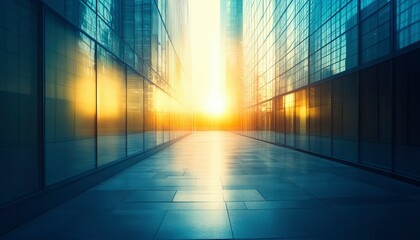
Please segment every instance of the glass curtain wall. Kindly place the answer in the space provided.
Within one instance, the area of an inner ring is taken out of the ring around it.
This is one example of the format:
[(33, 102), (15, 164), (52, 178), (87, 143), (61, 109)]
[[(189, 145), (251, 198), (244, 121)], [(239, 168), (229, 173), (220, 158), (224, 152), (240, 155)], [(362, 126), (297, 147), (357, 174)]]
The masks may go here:
[(0, 111), (2, 115), (0, 127), (0, 205), (12, 203), (22, 197), (64, 182), (70, 182), (82, 174), (91, 173), (106, 165), (110, 165), (164, 144), (188, 134), (192, 130), (190, 108), (190, 63), (188, 49), (188, 1), (142, 0), (109, 1), (105, 0), (53, 0), (31, 1), (0, 1), (0, 62)]
[[(414, 137), (418, 128), (411, 124), (419, 117), (414, 107), (420, 105), (420, 100), (415, 93), (419, 76), (420, 22), (420, 0), (295, 0), (287, 1), (251, 0), (243, 2), (244, 85), (243, 134), (247, 136), (345, 161), (356, 163), (411, 178), (420, 179), (420, 166), (415, 159), (419, 159), (420, 147)], [(267, 124), (267, 108), (272, 105), (274, 125)], [(273, 131), (275, 137), (270, 137)]]
[(45, 19), (45, 150), (46, 184), (49, 185), (92, 169), (96, 167), (96, 133), (95, 129), (96, 111), (96, 80), (95, 57), (95, 43), (83, 33), (77, 31), (52, 13), (47, 12)]
[(144, 98), (143, 100), (144, 89), (143, 91), (144, 82), (143, 78), (131, 69), (127, 68), (127, 154), (130, 155), (144, 151)]
[(111, 55), (98, 46), (98, 72), (97, 81), (98, 85), (97, 92), (98, 98), (97, 111), (97, 133), (98, 137), (97, 141), (98, 155), (98, 165), (100, 166), (126, 157), (126, 73), (125, 66)]
[(34, 192), (40, 189), (40, 173), (38, 149), (41, 145), (38, 119), (39, 115), (38, 108), (40, 107), (37, 101), (39, 97), (37, 80), (39, 72), (37, 66), (37, 42), (39, 35), (37, 20), (38, 11), (36, 1), (29, 1), (18, 0), (14, 1), (0, 1), (0, 111), (1, 115), (0, 122), (0, 205)]

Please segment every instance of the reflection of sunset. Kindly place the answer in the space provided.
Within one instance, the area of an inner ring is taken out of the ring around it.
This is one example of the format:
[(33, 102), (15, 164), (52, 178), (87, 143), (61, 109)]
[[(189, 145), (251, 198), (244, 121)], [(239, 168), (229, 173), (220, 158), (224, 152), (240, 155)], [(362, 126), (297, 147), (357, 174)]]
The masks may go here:
[(294, 99), (295, 97), (294, 95), (296, 94), (292, 93), (284, 96), (285, 100), (284, 99), (285, 104), (285, 108), (289, 108), (294, 107), (295, 103), (294, 101), (296, 100)]
[(118, 118), (120, 111), (120, 104), (126, 101), (121, 94), (124, 90), (125, 86), (124, 87), (122, 81), (123, 77), (115, 70), (111, 70), (110, 68), (105, 70), (103, 74), (101, 74), (98, 83), (98, 118), (106, 120)]
[(106, 86), (107, 87), (99, 88), (98, 91), (98, 96), (99, 94), (98, 103), (98, 109), (100, 109), (101, 110), (97, 113), (100, 114), (99, 118), (113, 118), (118, 115), (119, 106), (120, 100), (118, 95), (121, 93), (115, 89), (121, 89), (120, 83), (117, 81), (119, 80), (114, 78), (108, 77), (102, 79), (102, 84)]
[(77, 91), (76, 92), (76, 109), (86, 116), (92, 116), (95, 114), (96, 108), (96, 100), (94, 96), (95, 96), (96, 85), (94, 80), (90, 75), (89, 78), (80, 78), (76, 80)]

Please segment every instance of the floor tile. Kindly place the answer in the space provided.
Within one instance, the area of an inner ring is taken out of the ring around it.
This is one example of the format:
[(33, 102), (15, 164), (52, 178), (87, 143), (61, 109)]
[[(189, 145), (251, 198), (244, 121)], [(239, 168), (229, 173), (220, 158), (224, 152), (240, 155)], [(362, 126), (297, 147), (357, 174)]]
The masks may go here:
[(130, 191), (122, 190), (89, 190), (65, 202), (58, 207), (59, 209), (74, 210), (98, 210), (102, 209), (105, 210), (109, 210), (113, 209), (123, 202), (127, 197), (131, 194)]
[(285, 210), (229, 210), (229, 214), (233, 232), (234, 238), (286, 238), (309, 237), (338, 237), (342, 235), (346, 236), (354, 233), (354, 226), (350, 225), (348, 221), (342, 216), (331, 213), (326, 213), (321, 209), (289, 209)]
[(212, 201), (224, 201), (222, 191), (177, 191), (173, 200), (175, 202), (194, 202), (201, 201), (205, 202)]
[(259, 188), (258, 190), (260, 193), (264, 198), (265, 199), (270, 201), (275, 200), (295, 200), (310, 199), (314, 199), (317, 197), (304, 189), (299, 187), (296, 187), (292, 189), (287, 189), (267, 188)]
[(326, 206), (327, 205), (323, 202), (317, 199), (313, 200), (297, 200), (279, 201), (249, 202), (244, 202), (245, 205), (247, 209), (294, 209), (315, 208), (321, 208)]
[(309, 192), (315, 196), (321, 198), (351, 197), (374, 196), (390, 196), (395, 195), (395, 193), (367, 184), (359, 182), (346, 182), (342, 183), (332, 182), (330, 183), (317, 183), (297, 184), (300, 186), (308, 192)]
[(226, 210), (215, 210), (211, 211), (205, 210), (207, 211), (168, 211), (161, 226), (157, 235), (157, 239), (219, 239), (232, 238), (232, 233), (230, 227), (228, 216)]
[(224, 190), (223, 192), (224, 200), (227, 201), (242, 201), (240, 202), (247, 201), (265, 201), (265, 200), (260, 194), (257, 190), (253, 189), (255, 190)]
[(163, 211), (125, 211), (120, 210), (116, 211), (91, 211), (86, 213), (82, 216), (69, 222), (63, 227), (52, 233), (53, 236), (59, 239), (65, 237), (83, 239), (153, 239), (163, 219), (165, 212)]
[(0, 238), (3, 239), (22, 239), (20, 240), (29, 239), (44, 239), (61, 227), (62, 227), (72, 220), (78, 217), (83, 214), (83, 211), (77, 210), (65, 210), (55, 209), (47, 212), (31, 221), (30, 224), (26, 224), (19, 227), (13, 231)]
[(125, 202), (171, 202), (173, 199), (176, 191), (133, 191), (125, 200)]
[(160, 203), (152, 202), (127, 202), (123, 203), (116, 208), (116, 210), (187, 210), (221, 210), (226, 209), (225, 203), (220, 201), (218, 202), (170, 202), (172, 203), (164, 202), (158, 202)]
[(125, 171), (115, 176), (114, 179), (150, 179), (154, 177), (157, 173), (155, 172), (146, 172), (140, 171), (142, 172), (136, 171)]
[(247, 209), (246, 204), (245, 206), (244, 202), (226, 202), (227, 209)]

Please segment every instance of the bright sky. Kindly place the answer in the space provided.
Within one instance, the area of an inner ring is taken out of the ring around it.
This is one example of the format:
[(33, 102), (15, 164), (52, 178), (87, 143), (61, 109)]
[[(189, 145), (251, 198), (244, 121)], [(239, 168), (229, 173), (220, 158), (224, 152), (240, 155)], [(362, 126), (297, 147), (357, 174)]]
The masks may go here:
[(192, 72), (192, 76), (195, 98), (195, 107), (198, 112), (217, 115), (223, 113), (225, 106), (224, 79), (221, 74), (220, 53), (220, 9), (219, 0), (190, 0), (190, 9), (191, 37)]

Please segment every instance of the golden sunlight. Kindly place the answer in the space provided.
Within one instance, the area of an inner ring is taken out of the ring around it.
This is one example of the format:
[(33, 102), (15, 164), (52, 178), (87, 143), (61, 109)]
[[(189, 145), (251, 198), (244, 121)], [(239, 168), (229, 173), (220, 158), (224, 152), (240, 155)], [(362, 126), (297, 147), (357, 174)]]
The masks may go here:
[(224, 113), (226, 108), (224, 74), (222, 74), (220, 59), (220, 5), (219, 1), (199, 0), (190, 0), (190, 18), (191, 26), (192, 80), (193, 81), (195, 112), (199, 114), (209, 115), (215, 117), (219, 117)]
[(204, 108), (205, 113), (212, 115), (218, 116), (222, 115), (225, 111), (225, 102), (223, 98), (219, 95), (212, 95), (207, 97)]

